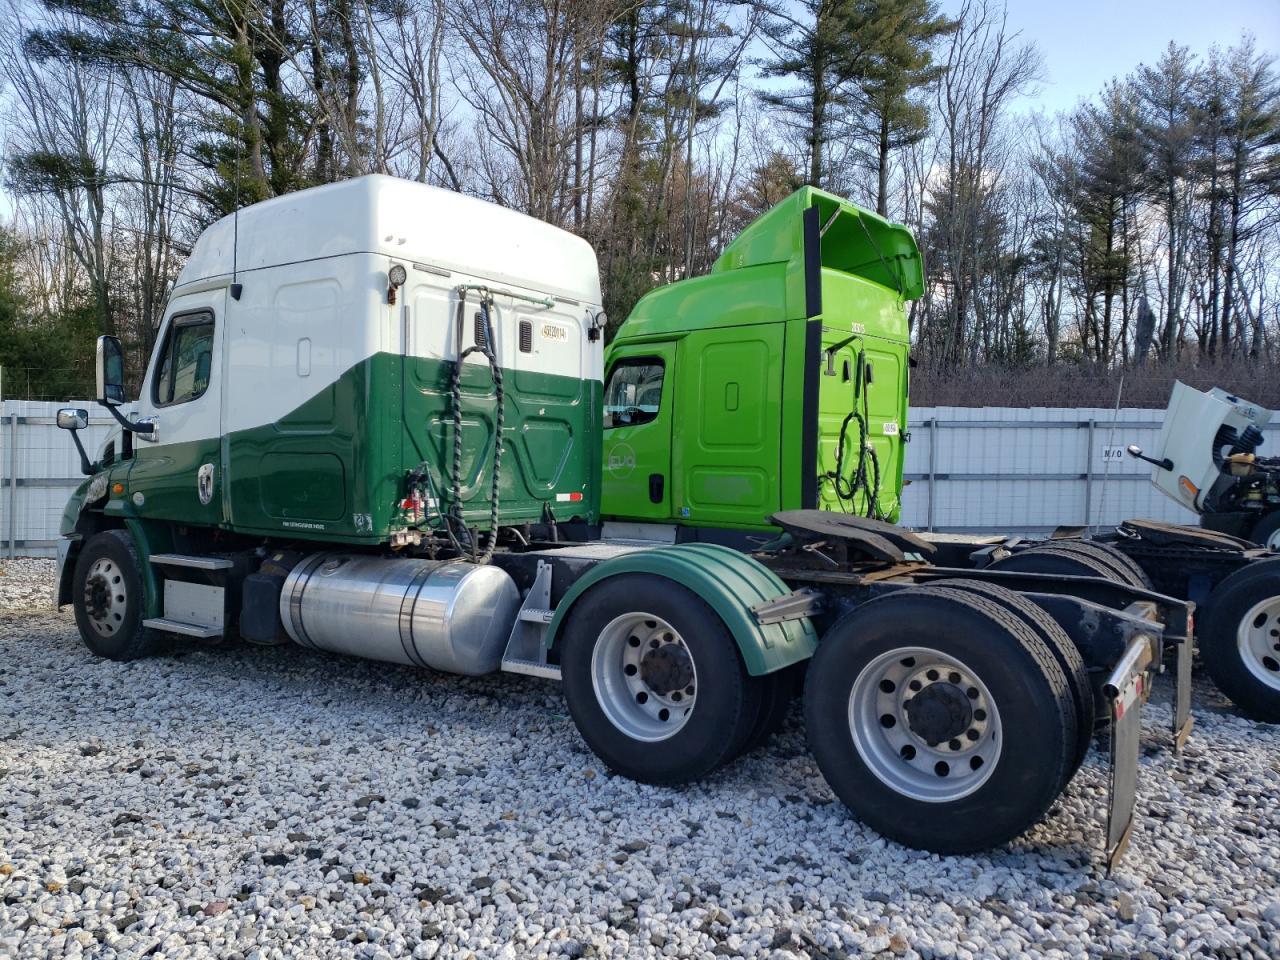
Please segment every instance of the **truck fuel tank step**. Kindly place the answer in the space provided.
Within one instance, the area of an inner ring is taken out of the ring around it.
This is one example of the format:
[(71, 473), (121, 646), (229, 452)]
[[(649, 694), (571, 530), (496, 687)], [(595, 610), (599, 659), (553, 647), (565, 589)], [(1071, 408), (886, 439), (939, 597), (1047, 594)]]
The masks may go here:
[(143, 620), (142, 625), (148, 628), (165, 632), (178, 634), (200, 639), (209, 639), (223, 635), (223, 630), (221, 626), (204, 625), (186, 622), (168, 618), (161, 617)]
[(157, 566), (178, 567), (209, 571), (231, 569), (234, 565), (232, 560), (220, 557), (196, 556), (176, 554), (152, 554), (149, 559), (152, 564)]

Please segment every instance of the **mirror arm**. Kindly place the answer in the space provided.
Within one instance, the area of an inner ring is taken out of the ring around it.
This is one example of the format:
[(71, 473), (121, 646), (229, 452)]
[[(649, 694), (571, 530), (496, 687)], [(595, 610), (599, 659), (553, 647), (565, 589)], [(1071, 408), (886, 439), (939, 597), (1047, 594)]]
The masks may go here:
[(98, 472), (100, 468), (100, 464), (96, 462), (91, 462), (83, 445), (78, 435), (79, 431), (74, 429), (70, 431), (75, 446), (79, 455), (81, 473), (86, 476), (90, 476)]
[(151, 434), (155, 428), (155, 423), (143, 423), (131, 421), (118, 411), (115, 406), (100, 399), (99, 404), (105, 407), (122, 427), (128, 433)]
[(1132, 450), (1128, 450), (1129, 455), (1135, 458), (1151, 464), (1167, 471), (1172, 471), (1175, 465), (1173, 461), (1167, 457), (1160, 460)]

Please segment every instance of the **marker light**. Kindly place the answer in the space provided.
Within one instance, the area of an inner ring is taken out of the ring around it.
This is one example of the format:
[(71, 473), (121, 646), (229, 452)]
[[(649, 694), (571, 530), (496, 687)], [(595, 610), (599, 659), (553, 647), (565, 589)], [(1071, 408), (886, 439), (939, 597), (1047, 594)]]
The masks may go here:
[(407, 270), (403, 264), (395, 264), (388, 270), (388, 281), (389, 283), (386, 300), (387, 304), (395, 304), (397, 300), (397, 289), (405, 283), (407, 279)]

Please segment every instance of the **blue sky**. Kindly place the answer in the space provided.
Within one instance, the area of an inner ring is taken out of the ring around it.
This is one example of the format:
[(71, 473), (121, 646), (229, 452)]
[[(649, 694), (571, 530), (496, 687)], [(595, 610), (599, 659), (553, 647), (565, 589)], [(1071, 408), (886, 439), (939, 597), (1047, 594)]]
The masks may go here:
[[(1046, 81), (1023, 105), (1050, 113), (1072, 108), (1079, 100), (1092, 96), (1114, 77), (1128, 73), (1140, 63), (1154, 63), (1171, 40), (1203, 55), (1215, 43), (1225, 48), (1235, 44), (1246, 31), (1255, 35), (1257, 48), (1280, 56), (1280, 0), (1056, 0), (1008, 0), (1009, 26), (1037, 44), (1044, 56)], [(942, 10), (952, 14), (961, 7), (960, 0), (942, 0)]]

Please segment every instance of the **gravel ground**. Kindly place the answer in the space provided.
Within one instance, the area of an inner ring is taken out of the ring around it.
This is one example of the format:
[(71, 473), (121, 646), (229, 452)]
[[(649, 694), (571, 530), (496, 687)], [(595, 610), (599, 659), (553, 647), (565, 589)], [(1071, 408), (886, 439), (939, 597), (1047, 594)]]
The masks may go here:
[[(45, 561), (10, 561), (0, 577), (0, 932), (0, 956), (65, 957), (715, 956), (788, 958), (818, 956), (1280, 956), (1280, 729), (1242, 720), (1206, 686), (1196, 688), (1197, 727), (1181, 763), (1161, 748), (1143, 752), (1139, 826), (1118, 874), (1107, 880), (1098, 866), (1105, 779), (1096, 752), (1047, 820), (1020, 841), (985, 856), (942, 859), (890, 844), (859, 824), (836, 802), (804, 748), (798, 715), (774, 744), (697, 786), (679, 790), (645, 787), (611, 775), (583, 747), (554, 684), (510, 676), (464, 679), (283, 648), (187, 647), (145, 662), (118, 664), (92, 659), (77, 638), (72, 617), (47, 610), (53, 567)], [(1159, 701), (1148, 708), (1148, 733), (1163, 737), (1170, 713)]]

